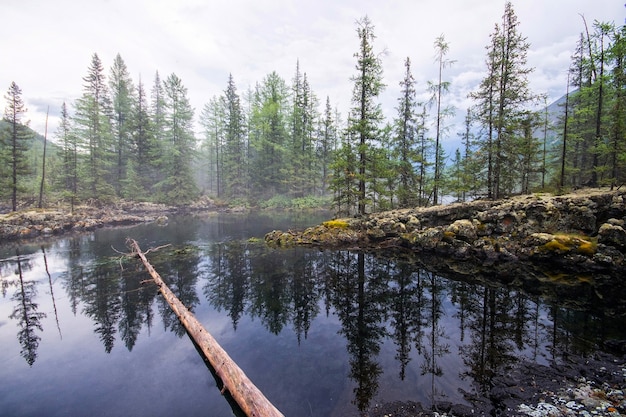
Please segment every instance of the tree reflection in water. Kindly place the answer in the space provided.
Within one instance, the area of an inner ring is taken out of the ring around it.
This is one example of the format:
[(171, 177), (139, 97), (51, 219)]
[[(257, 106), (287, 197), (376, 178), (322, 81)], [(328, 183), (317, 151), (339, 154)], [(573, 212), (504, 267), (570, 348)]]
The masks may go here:
[[(234, 240), (204, 247), (186, 246), (175, 247), (148, 254), (152, 264), (184, 304), (192, 310), (202, 303), (198, 291), (216, 311), (224, 311), (235, 332), (244, 317), (257, 318), (271, 337), (291, 328), (299, 345), (305, 343), (319, 314), (335, 317), (348, 354), (348, 376), (352, 382), (352, 403), (364, 414), (378, 394), (382, 375), (414, 385), (415, 397), (428, 398), (432, 406), (459, 388), (449, 386), (449, 379), (469, 380), (476, 390), (488, 390), (493, 377), (518, 360), (558, 361), (563, 353), (588, 353), (609, 337), (624, 337), (617, 329), (611, 329), (602, 309), (593, 314), (565, 307), (567, 293), (546, 294), (559, 302), (546, 301), (537, 294), (531, 296), (519, 289), (482, 281), (468, 281), (427, 271), (411, 262), (381, 258), (374, 255), (347, 251), (316, 251), (303, 248), (272, 250), (260, 244)], [(120, 338), (128, 351), (133, 349), (144, 326), (149, 331), (153, 324), (155, 303), (165, 328), (180, 336), (185, 335), (185, 330), (152, 285), (141, 283), (149, 276), (135, 260), (114, 256), (93, 261), (88, 254), (102, 243), (95, 240), (86, 245), (68, 238), (65, 249), (67, 268), (61, 279), (73, 314), (81, 311), (93, 320), (94, 329), (108, 354)], [(30, 262), (17, 251), (16, 256), (0, 264), (3, 294), (15, 287), (12, 318), (20, 323), (18, 336), (22, 355), (30, 365), (34, 364), (41, 339), (43, 313), (38, 311), (36, 281), (24, 277)], [(601, 304), (594, 292), (585, 288), (572, 291), (577, 305)], [(389, 368), (383, 353), (394, 359), (395, 367)], [(391, 352), (383, 351), (385, 344), (392, 346)], [(426, 395), (421, 392), (426, 385), (430, 392)]]
[(19, 249), (16, 249), (16, 254), (15, 261), (17, 280), (17, 290), (11, 299), (15, 304), (13, 311), (9, 318), (17, 320), (19, 324), (18, 339), (21, 346), (20, 354), (31, 367), (37, 358), (37, 351), (41, 337), (38, 332), (43, 332), (41, 321), (47, 314), (38, 311), (38, 304), (34, 301), (37, 295), (37, 282), (33, 280), (24, 280), (24, 272), (31, 268), (30, 262), (21, 258)]

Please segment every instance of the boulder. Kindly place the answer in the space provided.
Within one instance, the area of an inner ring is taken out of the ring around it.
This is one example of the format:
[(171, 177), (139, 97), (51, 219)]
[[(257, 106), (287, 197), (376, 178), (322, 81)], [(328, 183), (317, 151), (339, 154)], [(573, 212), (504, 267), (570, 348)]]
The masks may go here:
[(623, 227), (618, 225), (609, 222), (602, 224), (598, 231), (598, 242), (609, 246), (613, 246), (622, 250), (626, 249), (626, 232)]
[(455, 238), (456, 239), (464, 241), (470, 243), (474, 242), (477, 238), (477, 234), (476, 227), (473, 222), (467, 219), (463, 219), (461, 220), (456, 220), (446, 228), (446, 232), (453, 233)]

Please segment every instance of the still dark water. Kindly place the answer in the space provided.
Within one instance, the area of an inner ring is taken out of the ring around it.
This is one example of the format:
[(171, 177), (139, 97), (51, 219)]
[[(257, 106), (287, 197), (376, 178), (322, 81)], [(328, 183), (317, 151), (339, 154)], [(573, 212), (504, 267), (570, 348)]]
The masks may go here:
[(273, 250), (248, 239), (275, 229), (301, 228), (327, 219), (326, 215), (249, 215), (172, 218), (168, 226), (147, 225), (118, 229), (102, 229), (94, 233), (26, 244), (0, 245), (0, 416), (233, 416), (232, 409), (216, 387), (216, 382), (178, 321), (153, 285), (140, 283), (149, 277), (138, 260), (122, 259), (126, 236), (137, 240), (143, 249), (168, 244), (173, 245), (147, 256), (172, 289), (261, 390), (287, 416), (352, 416), (383, 402), (413, 400), (429, 406), (434, 401), (464, 403), (463, 392), (473, 392), (489, 385), (489, 379), (517, 360), (528, 360), (543, 364), (559, 360), (563, 352), (591, 353), (607, 339), (624, 339), (623, 315), (605, 314), (600, 299), (584, 308), (567, 308), (558, 300), (531, 296), (510, 286), (472, 284), (418, 269), (414, 264), (353, 252), (304, 249)]

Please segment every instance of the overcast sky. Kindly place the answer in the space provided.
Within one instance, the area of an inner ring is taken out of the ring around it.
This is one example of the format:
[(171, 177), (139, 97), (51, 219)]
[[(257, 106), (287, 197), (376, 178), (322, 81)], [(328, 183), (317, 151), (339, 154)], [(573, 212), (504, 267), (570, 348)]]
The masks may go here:
[[(58, 116), (63, 100), (71, 106), (81, 94), (83, 81), (94, 53), (98, 54), (108, 74), (117, 52), (123, 58), (135, 83), (141, 78), (149, 93), (157, 70), (163, 80), (172, 72), (182, 79), (197, 117), (205, 103), (225, 90), (229, 72), (233, 76), (240, 94), (273, 70), (290, 83), (298, 59), (322, 105), (327, 95), (345, 118), (350, 101), (358, 40), (355, 22), (367, 14), (374, 26), (376, 52), (386, 50), (383, 61), (386, 90), (381, 99), (386, 115), (393, 118), (406, 56), (411, 59), (418, 92), (425, 92), (427, 80), (436, 81), (433, 42), (442, 33), (449, 44), (448, 59), (456, 61), (444, 74), (444, 80), (451, 81), (451, 91), (445, 102), (456, 107), (458, 116), (451, 137), (463, 129), (459, 123), (469, 104), (467, 92), (474, 90), (484, 76), (486, 47), (495, 24), (501, 21), (505, 0), (319, 0), (313, 1), (271, 0), (0, 0), (0, 87), (4, 96), (13, 80), (22, 90), (32, 128), (43, 134), (46, 108), (50, 107), (49, 137), (53, 137), (58, 124)], [(529, 66), (536, 68), (530, 77), (532, 91), (547, 94), (551, 102), (565, 93), (566, 71), (579, 34), (584, 28), (581, 13), (591, 26), (594, 20), (623, 24), (626, 16), (625, 0), (514, 0), (513, 4), (520, 23), (519, 30), (531, 45), (528, 55)]]

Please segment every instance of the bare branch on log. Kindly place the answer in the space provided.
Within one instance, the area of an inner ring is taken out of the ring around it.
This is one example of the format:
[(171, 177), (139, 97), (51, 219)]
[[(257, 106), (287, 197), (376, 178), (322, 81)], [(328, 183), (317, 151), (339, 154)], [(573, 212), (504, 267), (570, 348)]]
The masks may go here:
[(133, 250), (133, 254), (139, 257), (157, 285), (161, 293), (213, 368), (216, 374), (222, 381), (224, 386), (245, 414), (249, 417), (284, 417), (282, 413), (274, 406), (252, 382), (196, 318), (170, 290), (159, 275), (148, 261), (135, 240), (127, 238), (127, 243)]

